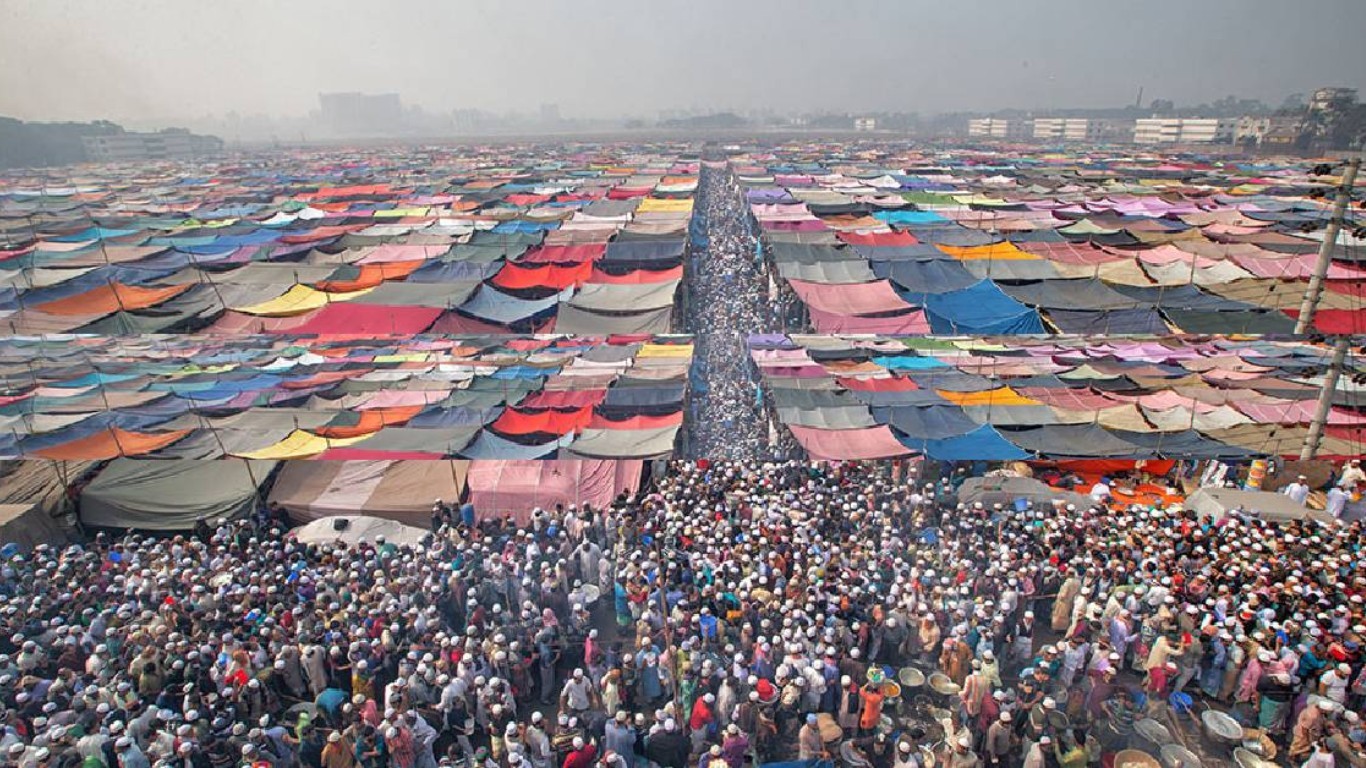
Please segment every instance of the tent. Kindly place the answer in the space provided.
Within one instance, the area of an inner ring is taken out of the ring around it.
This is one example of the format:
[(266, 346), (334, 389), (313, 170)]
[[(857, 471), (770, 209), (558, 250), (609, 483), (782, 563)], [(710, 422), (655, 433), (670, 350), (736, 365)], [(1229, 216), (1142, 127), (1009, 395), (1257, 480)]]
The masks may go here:
[(362, 543), (374, 544), (380, 536), (384, 537), (387, 544), (412, 547), (422, 544), (429, 534), (429, 530), (378, 517), (362, 515), (336, 515), (318, 518), (290, 532), (290, 536), (301, 543), (320, 545), (339, 542), (352, 546)]
[(44, 512), (40, 504), (0, 504), (0, 543), (7, 545), (16, 545), (29, 551), (40, 544), (59, 545), (69, 540), (67, 533), (54, 517)]
[(477, 461), (471, 466), (469, 476), (469, 500), (480, 517), (511, 516), (524, 525), (529, 519), (534, 508), (551, 509), (557, 504), (589, 504), (596, 508), (605, 508), (623, 491), (634, 492), (639, 488), (644, 464), (638, 460), (617, 460), (583, 459), (546, 461)]
[(1248, 491), (1228, 488), (1206, 487), (1198, 490), (1186, 498), (1185, 505), (1203, 516), (1221, 518), (1239, 511), (1264, 520), (1282, 522), (1291, 520), (1312, 519), (1322, 522), (1331, 522), (1331, 518), (1323, 510), (1315, 510), (1295, 502), (1283, 494), (1263, 491)]
[(1093, 503), (1089, 496), (1053, 488), (1040, 481), (1031, 478), (1001, 475), (968, 478), (958, 489), (958, 497), (961, 502), (970, 504), (980, 502), (989, 507), (997, 503), (1011, 505), (1019, 498), (1041, 506), (1049, 505), (1055, 500), (1074, 505), (1081, 509)]
[(189, 530), (200, 520), (237, 517), (249, 513), (260, 498), (260, 490), (279, 462), (232, 459), (217, 461), (178, 460), (134, 460), (121, 458), (113, 461), (83, 490), (79, 503), (79, 519), (88, 526), (164, 531)]
[(363, 514), (423, 527), (429, 524), (431, 510), (436, 498), (451, 503), (463, 498), (469, 462), (450, 460), (420, 461), (352, 461), (296, 461), (287, 463), (280, 473), (269, 496), (270, 502), (280, 504), (295, 521), (307, 521), (338, 514)]

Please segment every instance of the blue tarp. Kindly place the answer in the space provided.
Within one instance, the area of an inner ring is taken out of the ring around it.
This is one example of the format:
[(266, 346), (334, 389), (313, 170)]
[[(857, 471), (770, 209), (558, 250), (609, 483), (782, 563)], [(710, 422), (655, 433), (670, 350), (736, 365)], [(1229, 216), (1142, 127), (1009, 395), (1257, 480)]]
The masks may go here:
[(872, 413), (877, 422), (888, 424), (910, 439), (922, 440), (941, 439), (964, 435), (978, 428), (978, 423), (969, 418), (958, 405), (873, 407)]
[(909, 437), (900, 441), (909, 448), (923, 453), (931, 459), (938, 461), (1006, 461), (1028, 459), (1030, 455), (1006, 440), (990, 425), (983, 425), (970, 432), (962, 435), (941, 439), (914, 440)]
[(882, 210), (874, 213), (873, 217), (892, 225), (920, 225), (941, 223), (948, 220), (934, 212), (914, 210)]
[(459, 451), (459, 455), (466, 459), (489, 460), (532, 460), (554, 458), (559, 449), (568, 447), (576, 437), (572, 433), (543, 444), (528, 445), (511, 441), (487, 430), (480, 432), (479, 436), (467, 446)]
[(1037, 312), (1007, 296), (991, 281), (983, 280), (967, 288), (940, 294), (924, 294), (919, 303), (923, 305), (933, 333), (940, 334), (1040, 334), (1044, 332), (1042, 321)]
[(567, 300), (572, 294), (572, 290), (539, 299), (523, 299), (502, 292), (488, 284), (483, 284), (475, 295), (458, 308), (461, 312), (477, 318), (505, 325), (527, 319), (556, 307), (562, 299)]

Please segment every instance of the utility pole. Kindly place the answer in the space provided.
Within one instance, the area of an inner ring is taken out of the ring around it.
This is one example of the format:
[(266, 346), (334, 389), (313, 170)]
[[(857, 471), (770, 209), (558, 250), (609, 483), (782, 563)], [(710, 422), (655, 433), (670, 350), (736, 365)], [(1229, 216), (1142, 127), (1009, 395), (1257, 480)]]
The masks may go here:
[(1317, 406), (1299, 457), (1302, 461), (1313, 459), (1316, 455), (1332, 404), (1333, 399), (1346, 357), (1350, 339), (1346, 336), (1338, 336), (1334, 344), (1334, 353), (1324, 379)]
[(1300, 335), (1308, 333), (1312, 327), (1312, 323), (1322, 291), (1324, 279), (1331, 264), (1332, 256), (1351, 196), (1355, 179), (1361, 163), (1360, 156), (1348, 161), (1342, 177), (1332, 214), (1324, 234), (1324, 238), (1319, 250), (1317, 263), (1308, 285), (1299, 313), (1294, 333)]

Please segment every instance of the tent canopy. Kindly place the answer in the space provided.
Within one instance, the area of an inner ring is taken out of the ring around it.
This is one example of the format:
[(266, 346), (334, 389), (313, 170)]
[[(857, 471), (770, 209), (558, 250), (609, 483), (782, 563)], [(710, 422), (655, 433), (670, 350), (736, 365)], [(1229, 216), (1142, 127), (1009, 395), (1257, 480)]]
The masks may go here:
[(230, 459), (218, 461), (174, 460), (134, 460), (120, 458), (110, 463), (82, 492), (79, 508), (80, 519), (87, 526), (123, 528), (159, 531), (189, 530), (200, 520), (237, 517), (249, 513), (257, 502), (261, 488), (279, 462)]

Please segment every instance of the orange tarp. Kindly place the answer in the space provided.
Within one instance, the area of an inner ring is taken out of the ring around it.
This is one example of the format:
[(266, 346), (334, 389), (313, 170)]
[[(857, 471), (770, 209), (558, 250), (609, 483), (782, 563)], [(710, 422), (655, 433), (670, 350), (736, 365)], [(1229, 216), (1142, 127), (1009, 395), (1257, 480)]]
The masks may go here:
[(56, 460), (109, 460), (123, 456), (136, 456), (149, 453), (170, 445), (186, 436), (192, 430), (182, 430), (153, 434), (132, 432), (113, 427), (70, 442), (31, 452), (27, 455)]
[(386, 281), (403, 279), (423, 265), (425, 260), (412, 260), (359, 265), (359, 273), (355, 278), (348, 280), (325, 280), (312, 284), (316, 289), (328, 292), (351, 292), (375, 287)]
[(901, 231), (897, 232), (841, 232), (836, 235), (842, 241), (852, 245), (879, 246), (905, 246), (918, 244), (919, 240), (909, 232)]
[(319, 436), (331, 439), (356, 437), (371, 434), (386, 426), (394, 426), (406, 423), (423, 410), (425, 406), (415, 405), (411, 406), (398, 406), (363, 410), (359, 412), (360, 419), (355, 425), (340, 426), (326, 426), (312, 431)]
[(935, 246), (940, 250), (959, 259), (1026, 260), (1038, 260), (1040, 256), (1020, 250), (1011, 241), (979, 246), (961, 246), (939, 245)]
[(1010, 387), (1003, 387), (998, 389), (975, 392), (957, 392), (945, 390), (936, 390), (937, 394), (947, 401), (961, 406), (980, 405), (1002, 406), (1019, 405), (1041, 405), (1039, 401), (1022, 396)]
[(494, 429), (505, 434), (518, 435), (541, 433), (561, 435), (582, 430), (591, 422), (593, 415), (592, 406), (569, 410), (549, 410), (530, 412), (506, 409), (492, 425)]
[(37, 305), (35, 309), (49, 314), (60, 315), (77, 315), (106, 314), (122, 310), (126, 311), (142, 309), (159, 304), (176, 296), (190, 288), (191, 284), (176, 285), (157, 288), (146, 288), (114, 282), (77, 295)]

